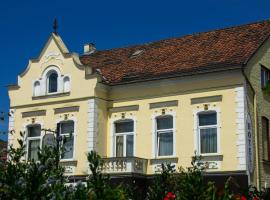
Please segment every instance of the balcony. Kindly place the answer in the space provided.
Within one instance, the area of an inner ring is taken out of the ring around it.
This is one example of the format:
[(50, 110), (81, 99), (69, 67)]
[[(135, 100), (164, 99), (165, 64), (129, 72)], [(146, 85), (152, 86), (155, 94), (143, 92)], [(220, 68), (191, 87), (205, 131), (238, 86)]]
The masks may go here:
[(146, 174), (147, 170), (147, 166), (148, 160), (146, 159), (135, 157), (112, 157), (110, 158), (103, 158), (103, 164), (102, 168), (101, 168), (104, 173), (117, 174), (115, 173), (122, 174), (120, 173), (126, 174), (124, 173), (129, 173)]

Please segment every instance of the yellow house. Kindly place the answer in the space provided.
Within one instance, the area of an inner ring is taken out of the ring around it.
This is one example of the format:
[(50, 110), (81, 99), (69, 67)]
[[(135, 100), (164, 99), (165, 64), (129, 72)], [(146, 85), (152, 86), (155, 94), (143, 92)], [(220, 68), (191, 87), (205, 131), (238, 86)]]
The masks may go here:
[(83, 55), (70, 53), (58, 34), (53, 32), (38, 58), (30, 60), (26, 70), (18, 75), (18, 84), (9, 86), (10, 106), (10, 116), (9, 129), (15, 133), (9, 135), (8, 144), (16, 146), (20, 130), (26, 133), (24, 138), (27, 148), (26, 159), (36, 159), (38, 147), (42, 147), (42, 141), (47, 129), (59, 131), (61, 136), (69, 138), (64, 145), (66, 152), (61, 158), (61, 164), (65, 166), (67, 175), (75, 179), (83, 178), (88, 172), (87, 152), (95, 150), (105, 159), (104, 171), (117, 178), (147, 179), (160, 169), (161, 163), (171, 163), (177, 166), (189, 167), (194, 152), (202, 157), (202, 162), (207, 167), (206, 176), (211, 180), (220, 179), (224, 180), (229, 176), (233, 176), (245, 184), (251, 183), (261, 187), (270, 185), (270, 143), (269, 130), (270, 108), (270, 94), (264, 91), (270, 78), (270, 20), (261, 22), (201, 33), (134, 46), (98, 51), (93, 44), (85, 44)]

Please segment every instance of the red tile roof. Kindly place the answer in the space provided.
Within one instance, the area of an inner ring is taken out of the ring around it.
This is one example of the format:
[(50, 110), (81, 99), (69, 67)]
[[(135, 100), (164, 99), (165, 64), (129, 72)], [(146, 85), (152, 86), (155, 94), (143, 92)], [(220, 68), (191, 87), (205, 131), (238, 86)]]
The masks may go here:
[[(218, 71), (230, 68), (240, 67), (247, 62), (250, 58), (269, 36), (270, 32), (270, 20), (238, 26), (196, 34), (188, 35), (178, 38), (167, 39), (155, 42), (123, 48), (118, 48), (109, 50), (97, 51), (91, 55), (84, 55), (80, 57), (81, 61), (84, 65), (88, 65), (100, 70), (101, 74), (106, 78), (108, 84), (114, 85), (123, 83), (140, 81), (171, 76), (180, 76), (191, 72), (195, 73), (212, 70)], [(134, 55), (136, 51), (140, 55)], [(143, 50), (141, 53), (139, 50)]]

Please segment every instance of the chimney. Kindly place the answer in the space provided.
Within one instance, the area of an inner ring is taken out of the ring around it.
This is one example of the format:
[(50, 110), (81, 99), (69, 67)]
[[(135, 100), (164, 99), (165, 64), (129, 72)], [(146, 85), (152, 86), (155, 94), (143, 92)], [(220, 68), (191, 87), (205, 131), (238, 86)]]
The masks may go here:
[(96, 50), (96, 48), (94, 43), (87, 43), (89, 44), (85, 44), (84, 47), (84, 54), (87, 55), (93, 54)]

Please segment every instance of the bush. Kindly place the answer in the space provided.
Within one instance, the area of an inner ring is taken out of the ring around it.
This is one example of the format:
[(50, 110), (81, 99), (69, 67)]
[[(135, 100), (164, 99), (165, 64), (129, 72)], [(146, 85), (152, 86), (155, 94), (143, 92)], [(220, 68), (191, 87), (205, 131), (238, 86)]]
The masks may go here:
[[(92, 151), (88, 153), (87, 157), (89, 164), (89, 168), (91, 172), (87, 179), (86, 184), (80, 182), (75, 185), (68, 185), (68, 180), (64, 175), (64, 168), (59, 165), (58, 149), (51, 147), (44, 147), (38, 154), (39, 161), (32, 160), (28, 161), (24, 160), (25, 154), (25, 146), (23, 140), (18, 140), (19, 148), (10, 147), (8, 151), (8, 161), (0, 160), (0, 199), (27, 200), (45, 200), (49, 199), (64, 200), (71, 200), (75, 199), (82, 200), (115, 200), (138, 199), (134, 188), (124, 187), (120, 185), (113, 186), (109, 175), (103, 174), (101, 170), (103, 164), (101, 158), (96, 152)], [(270, 190), (266, 189), (259, 191), (254, 187), (250, 187), (245, 191), (240, 194), (233, 194), (229, 187), (233, 182), (231, 178), (228, 179), (222, 193), (218, 192), (214, 184), (210, 182), (206, 185), (203, 181), (203, 167), (199, 165), (201, 159), (196, 156), (192, 159), (191, 166), (186, 169), (180, 168), (176, 170), (175, 167), (169, 164), (166, 165), (162, 164), (162, 169), (161, 173), (155, 175), (154, 179), (148, 189), (146, 196), (146, 200), (169, 200), (173, 199), (178, 200), (270, 200)]]

